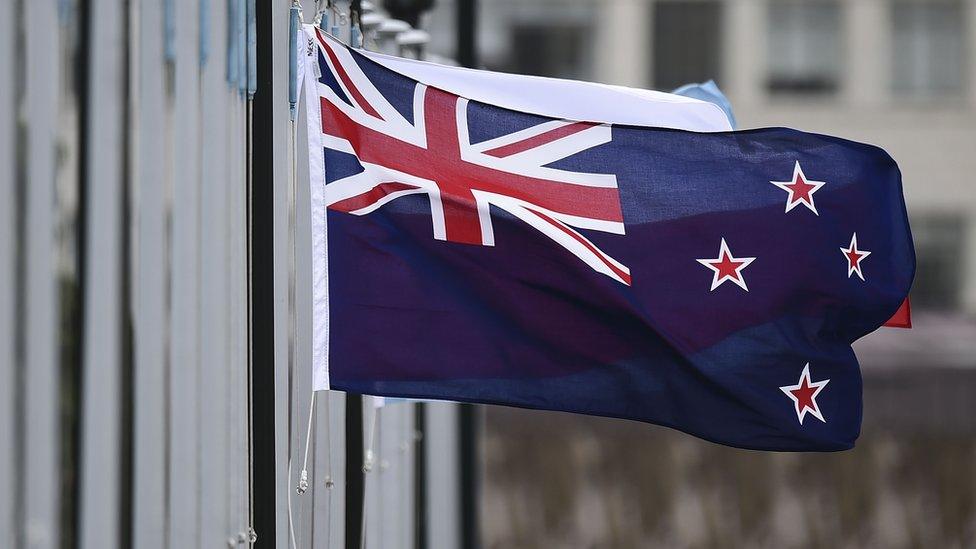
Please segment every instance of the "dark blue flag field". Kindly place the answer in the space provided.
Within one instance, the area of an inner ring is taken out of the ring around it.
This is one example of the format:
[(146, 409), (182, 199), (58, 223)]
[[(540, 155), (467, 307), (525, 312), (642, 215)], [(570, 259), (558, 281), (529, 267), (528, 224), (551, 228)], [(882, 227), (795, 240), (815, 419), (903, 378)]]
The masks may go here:
[(311, 142), (313, 221), (316, 350), (317, 386), (368, 394), (499, 404), (624, 418), (668, 426), (717, 443), (762, 450), (839, 450), (853, 447), (862, 417), (861, 375), (851, 343), (885, 323), (905, 300), (913, 279), (915, 260), (898, 167), (885, 151), (870, 145), (783, 128), (711, 133), (546, 118), (467, 99), (403, 76), (319, 33), (310, 49), (314, 95), (306, 98), (317, 139)]

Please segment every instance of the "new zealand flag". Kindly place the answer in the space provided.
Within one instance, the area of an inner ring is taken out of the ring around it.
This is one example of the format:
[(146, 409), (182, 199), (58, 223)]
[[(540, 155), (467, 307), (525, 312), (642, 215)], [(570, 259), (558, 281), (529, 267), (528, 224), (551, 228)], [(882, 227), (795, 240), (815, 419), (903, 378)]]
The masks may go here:
[(850, 448), (860, 432), (862, 378), (850, 343), (881, 326), (904, 302), (914, 275), (914, 254), (897, 165), (881, 148), (783, 128), (711, 133), (549, 118), (475, 101), (407, 77), (317, 31), (309, 35), (305, 93), (309, 121), (313, 240), (315, 386), (369, 394), (501, 404), (625, 418), (669, 426), (711, 441), (747, 448), (774, 450), (836, 450)]

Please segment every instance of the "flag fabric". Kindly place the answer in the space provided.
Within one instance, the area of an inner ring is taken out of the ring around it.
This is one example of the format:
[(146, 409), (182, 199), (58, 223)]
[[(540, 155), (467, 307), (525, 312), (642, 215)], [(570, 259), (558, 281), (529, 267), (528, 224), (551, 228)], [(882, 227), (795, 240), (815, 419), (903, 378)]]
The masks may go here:
[[(725, 112), (732, 129), (736, 129), (736, 122), (731, 103), (718, 86), (712, 79), (702, 83), (690, 83), (675, 89), (672, 93), (694, 98), (712, 103), (718, 106)], [(905, 328), (911, 328), (911, 309), (908, 296), (893, 316), (882, 325), (886, 327)]]
[[(489, 403), (625, 418), (672, 427), (711, 441), (746, 448), (776, 450), (837, 450), (852, 447), (861, 427), (861, 377), (850, 343), (882, 325), (904, 301), (914, 274), (914, 255), (897, 165), (882, 149), (838, 138), (779, 128), (729, 132), (726, 116), (716, 105), (673, 96), (549, 79), (525, 79), (513, 86), (510, 75), (426, 66), (414, 61), (408, 67), (348, 48), (319, 30), (307, 29), (304, 64), (312, 212), (314, 386), (376, 395)], [(638, 100), (640, 113), (613, 107)], [(657, 118), (637, 123), (626, 116)]]
[(911, 309), (910, 299), (906, 297), (906, 298), (894, 314), (884, 325), (885, 327), (905, 328), (909, 329), (912, 328)]

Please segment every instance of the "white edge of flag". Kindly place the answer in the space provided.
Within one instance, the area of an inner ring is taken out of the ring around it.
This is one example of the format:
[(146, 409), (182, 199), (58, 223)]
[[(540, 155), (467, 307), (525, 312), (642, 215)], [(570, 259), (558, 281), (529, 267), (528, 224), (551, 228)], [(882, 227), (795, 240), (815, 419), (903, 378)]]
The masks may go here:
[(325, 199), (325, 164), (321, 112), (314, 98), (318, 98), (315, 73), (318, 47), (306, 49), (309, 40), (314, 40), (314, 27), (305, 26), (305, 41), (299, 40), (298, 73), (300, 88), (300, 102), (305, 101), (309, 171), (311, 248), (312, 344), (312, 373), (313, 391), (330, 389), (329, 362), (329, 307), (327, 210)]
[(678, 129), (700, 132), (720, 132), (733, 130), (724, 111), (715, 104), (683, 96), (663, 92), (573, 80), (513, 74), (448, 66), (361, 50), (356, 51), (387, 68), (414, 80), (468, 99), (513, 110), (557, 119)]

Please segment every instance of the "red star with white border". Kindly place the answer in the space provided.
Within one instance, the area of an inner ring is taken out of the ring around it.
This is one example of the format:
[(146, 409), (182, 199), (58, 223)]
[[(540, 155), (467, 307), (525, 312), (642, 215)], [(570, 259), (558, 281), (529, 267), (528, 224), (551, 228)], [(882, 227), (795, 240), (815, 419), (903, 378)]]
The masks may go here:
[(816, 401), (816, 397), (826, 386), (830, 380), (826, 379), (815, 382), (811, 381), (809, 369), (809, 363), (807, 363), (802, 370), (800, 377), (796, 385), (790, 385), (778, 387), (793, 401), (799, 423), (802, 425), (805, 417), (808, 413), (822, 422), (827, 423), (820, 410)]
[(755, 257), (734, 257), (731, 253), (724, 238), (722, 238), (718, 257), (706, 259), (697, 259), (696, 261), (713, 271), (713, 279), (710, 290), (713, 291), (727, 281), (730, 281), (748, 292), (748, 288), (742, 274), (742, 270), (744, 269), (756, 259)]
[(815, 214), (819, 216), (813, 197), (814, 193), (826, 183), (821, 181), (813, 181), (806, 178), (798, 161), (796, 160), (791, 181), (786, 182), (770, 181), (770, 183), (789, 193), (786, 204), (785, 212), (789, 212), (798, 205), (802, 204)]
[(865, 281), (860, 262), (870, 255), (870, 251), (857, 249), (857, 236), (855, 231), (852, 236), (850, 244), (848, 248), (840, 247), (840, 249), (847, 261), (848, 267), (848, 278), (855, 274), (863, 281)]

